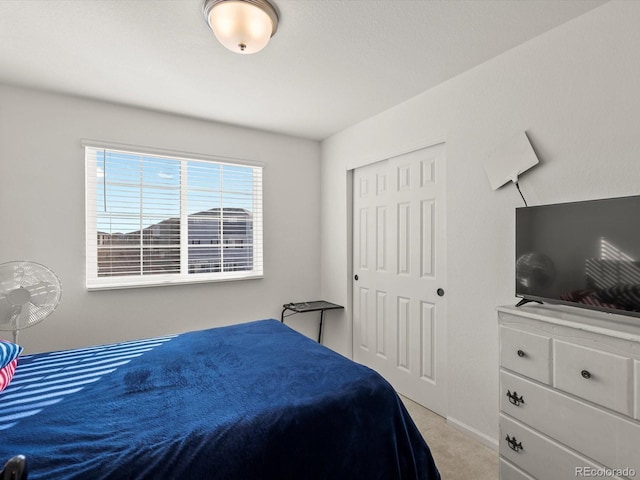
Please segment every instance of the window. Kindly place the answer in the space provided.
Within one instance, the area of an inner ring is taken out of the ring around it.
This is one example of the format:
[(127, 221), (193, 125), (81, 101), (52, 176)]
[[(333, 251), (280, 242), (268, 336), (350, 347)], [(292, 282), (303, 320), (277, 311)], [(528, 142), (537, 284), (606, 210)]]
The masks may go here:
[(89, 289), (111, 288), (239, 279), (260, 277), (263, 273), (262, 222), (262, 167), (250, 164), (186, 157), (182, 154), (147, 153), (85, 145), (86, 183), (86, 282)]

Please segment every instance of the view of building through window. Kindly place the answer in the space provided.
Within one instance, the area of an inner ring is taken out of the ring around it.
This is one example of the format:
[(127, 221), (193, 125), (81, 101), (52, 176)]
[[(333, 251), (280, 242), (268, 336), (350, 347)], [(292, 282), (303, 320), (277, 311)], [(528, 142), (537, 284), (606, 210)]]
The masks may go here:
[(88, 172), (88, 186), (93, 181), (95, 196), (93, 203), (94, 213), (87, 218), (95, 218), (96, 277), (114, 277), (168, 275), (185, 275), (261, 271), (261, 245), (255, 249), (256, 237), (261, 241), (261, 168), (250, 166), (176, 158), (170, 158), (127, 152), (87, 148), (95, 167), (95, 178)]

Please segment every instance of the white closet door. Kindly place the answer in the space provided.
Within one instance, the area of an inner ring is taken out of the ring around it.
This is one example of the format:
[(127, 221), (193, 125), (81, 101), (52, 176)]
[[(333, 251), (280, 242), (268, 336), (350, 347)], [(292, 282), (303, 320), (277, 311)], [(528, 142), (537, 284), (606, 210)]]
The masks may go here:
[(446, 415), (446, 277), (444, 144), (439, 144), (359, 168), (354, 171), (353, 200), (353, 297), (354, 359), (378, 371), (401, 393), (441, 415)]

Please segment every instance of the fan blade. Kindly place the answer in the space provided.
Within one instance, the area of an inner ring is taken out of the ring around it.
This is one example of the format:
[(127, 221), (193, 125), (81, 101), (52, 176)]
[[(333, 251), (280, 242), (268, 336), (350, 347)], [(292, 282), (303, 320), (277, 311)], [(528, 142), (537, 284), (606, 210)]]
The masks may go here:
[(30, 302), (24, 306), (22, 314), (19, 318), (18, 324), (20, 329), (29, 327), (38, 323), (46, 317), (46, 313), (41, 319), (38, 314), (40, 311), (39, 307), (36, 306)]
[(5, 295), (5, 292), (8, 292), (20, 287), (20, 282), (16, 281), (13, 277), (7, 277), (3, 278), (0, 274), (0, 289), (1, 295)]
[(48, 282), (41, 282), (25, 287), (29, 292), (31, 296), (31, 302), (36, 306), (40, 306), (45, 304), (53, 300), (57, 294), (57, 290), (56, 286)]
[(20, 313), (21, 310), (19, 305), (14, 305), (8, 301), (6, 295), (2, 295), (4, 296), (0, 296), (0, 330), (13, 330), (15, 320)]
[(8, 315), (0, 318), (0, 327), (5, 327), (4, 330), (18, 330), (18, 320), (22, 312), (22, 306), (18, 305), (11, 305), (9, 309)]
[(44, 320), (48, 315), (52, 313), (55, 308), (55, 304), (50, 304), (43, 306), (34, 305), (31, 301), (27, 306), (27, 312), (23, 312), (20, 318), (21, 324), (22, 326), (19, 328), (26, 328), (34, 325)]
[(21, 286), (25, 276), (25, 265), (26, 264), (22, 263), (15, 269), (13, 276), (16, 283)]
[(0, 330), (3, 324), (7, 322), (12, 312), (12, 305), (7, 301), (6, 296), (0, 296)]

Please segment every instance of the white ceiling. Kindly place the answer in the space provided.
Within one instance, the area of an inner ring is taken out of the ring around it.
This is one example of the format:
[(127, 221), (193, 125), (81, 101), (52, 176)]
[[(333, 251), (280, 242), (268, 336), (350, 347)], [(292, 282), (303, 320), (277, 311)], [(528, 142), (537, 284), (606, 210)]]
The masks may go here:
[(203, 0), (0, 0), (0, 82), (51, 90), (319, 140), (412, 97), (604, 3), (604, 0), (274, 0), (281, 17), (278, 33), (261, 53), (243, 56), (229, 52), (216, 41), (202, 14)]

